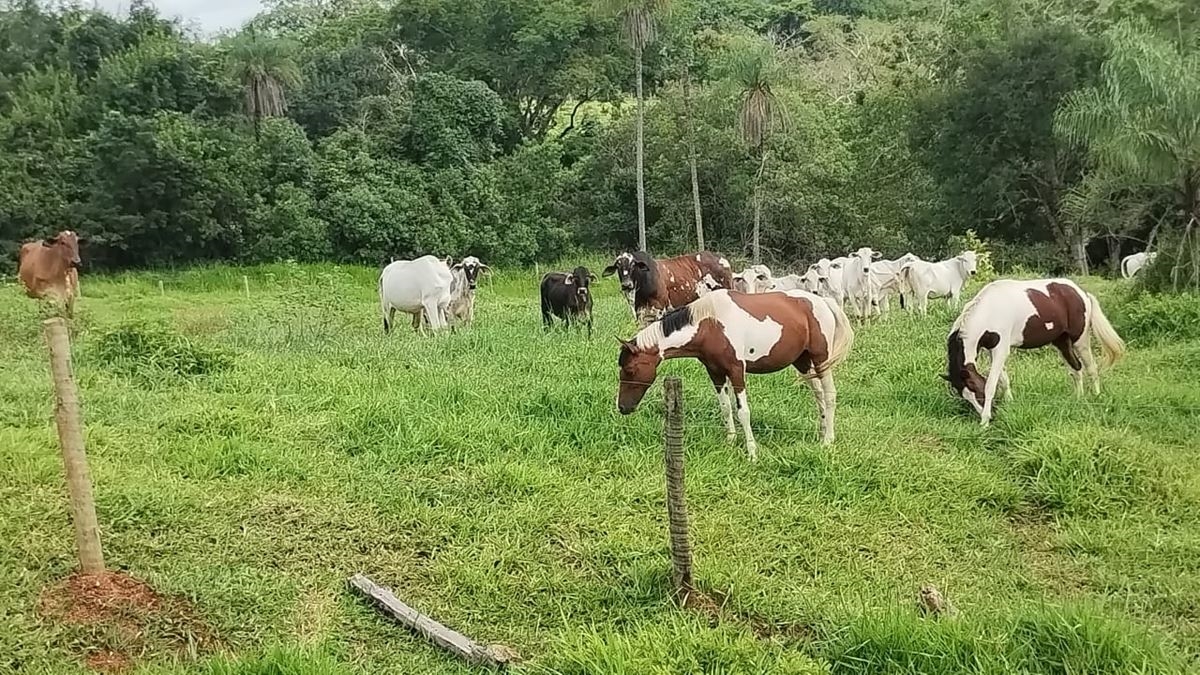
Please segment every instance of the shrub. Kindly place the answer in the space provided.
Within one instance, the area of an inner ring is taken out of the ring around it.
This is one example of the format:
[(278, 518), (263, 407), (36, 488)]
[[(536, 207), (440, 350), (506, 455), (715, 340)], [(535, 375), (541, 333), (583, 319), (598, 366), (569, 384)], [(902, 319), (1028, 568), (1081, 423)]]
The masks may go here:
[(182, 376), (198, 376), (220, 372), (232, 366), (234, 361), (229, 354), (218, 348), (201, 344), (161, 324), (144, 322), (129, 322), (100, 332), (93, 354), (97, 360), (119, 371), (142, 374), (155, 373), (169, 373)]
[(1200, 296), (1192, 294), (1169, 295), (1149, 294), (1136, 295), (1122, 306), (1114, 318), (1116, 326), (1123, 337), (1131, 341), (1151, 343), (1162, 341), (1177, 341), (1200, 338)]

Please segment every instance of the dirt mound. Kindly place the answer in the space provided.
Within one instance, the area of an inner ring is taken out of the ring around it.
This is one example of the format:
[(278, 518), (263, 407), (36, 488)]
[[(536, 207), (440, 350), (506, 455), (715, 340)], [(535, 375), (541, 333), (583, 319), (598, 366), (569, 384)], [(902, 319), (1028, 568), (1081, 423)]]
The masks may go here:
[(136, 658), (157, 654), (181, 655), (201, 651), (215, 646), (216, 640), (212, 632), (197, 616), (190, 604), (185, 599), (161, 595), (145, 582), (121, 572), (106, 572), (92, 575), (76, 573), (44, 589), (39, 599), (39, 612), (46, 618), (75, 628), (90, 639), (72, 641), (73, 644), (88, 645), (80, 656), (90, 668), (107, 673), (117, 673), (132, 669)]

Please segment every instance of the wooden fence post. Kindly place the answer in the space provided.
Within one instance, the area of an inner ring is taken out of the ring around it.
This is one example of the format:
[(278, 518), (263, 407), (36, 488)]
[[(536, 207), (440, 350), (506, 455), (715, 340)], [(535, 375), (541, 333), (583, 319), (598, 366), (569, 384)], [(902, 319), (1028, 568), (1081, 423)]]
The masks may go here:
[(250, 288), (247, 274), (242, 276), (245, 296), (248, 300), (250, 297)]
[(692, 558), (689, 537), (689, 529), (686, 499), (683, 448), (683, 401), (681, 380), (677, 377), (667, 377), (664, 382), (664, 392), (666, 407), (665, 440), (665, 465), (667, 501), (672, 563), (677, 592), (682, 596), (693, 591)]
[(164, 282), (161, 280), (158, 281), (158, 286), (160, 293), (160, 295), (165, 296), (165, 291)]
[(43, 321), (44, 331), (50, 353), (51, 366), (56, 398), (55, 415), (69, 493), (72, 518), (81, 572), (85, 574), (97, 574), (106, 571), (101, 545), (90, 476), (83, 438), (79, 398), (71, 367), (71, 348), (66, 325), (62, 318), (52, 318)]

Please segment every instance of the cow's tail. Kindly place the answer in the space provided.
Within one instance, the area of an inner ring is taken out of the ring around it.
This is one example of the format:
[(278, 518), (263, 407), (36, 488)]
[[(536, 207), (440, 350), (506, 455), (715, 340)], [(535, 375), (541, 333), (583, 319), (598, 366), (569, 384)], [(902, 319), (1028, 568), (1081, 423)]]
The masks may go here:
[(391, 325), (390, 327), (388, 305), (385, 299), (383, 281), (384, 283), (384, 275), (381, 273), (379, 280), (378, 288), (383, 327), (385, 335), (390, 333)]
[(1098, 299), (1093, 295), (1089, 293), (1087, 295), (1091, 317), (1090, 325), (1092, 334), (1096, 336), (1102, 346), (1103, 362), (1106, 367), (1114, 364), (1122, 358), (1125, 352), (1125, 344), (1107, 318), (1100, 306)]
[(853, 344), (855, 335), (850, 321), (838, 300), (828, 298), (821, 298), (834, 314), (834, 329), (828, 352), (828, 356), (822, 364), (816, 364), (816, 372), (825, 372), (832, 369), (845, 360), (849, 353)]
[(1120, 267), (1121, 273), (1123, 278), (1128, 279), (1131, 277), (1128, 264), (1132, 258), (1132, 256), (1127, 256), (1120, 261)]

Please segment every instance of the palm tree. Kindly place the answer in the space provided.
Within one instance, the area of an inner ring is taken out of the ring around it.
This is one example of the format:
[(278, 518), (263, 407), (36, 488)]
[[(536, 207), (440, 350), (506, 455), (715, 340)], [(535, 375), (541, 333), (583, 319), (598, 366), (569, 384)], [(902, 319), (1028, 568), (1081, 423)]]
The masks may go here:
[(735, 46), (731, 67), (731, 77), (741, 90), (741, 103), (739, 111), (739, 120), (742, 136), (759, 160), (759, 167), (756, 173), (753, 191), (754, 216), (752, 254), (754, 264), (761, 263), (762, 181), (769, 153), (768, 142), (773, 130), (783, 125), (784, 119), (777, 98), (772, 90), (772, 83), (780, 78), (780, 70), (776, 50), (773, 44), (757, 38), (750, 38)]
[(1200, 51), (1176, 44), (1136, 24), (1124, 21), (1105, 33), (1112, 51), (1102, 67), (1100, 85), (1077, 91), (1064, 100), (1057, 113), (1056, 128), (1066, 139), (1086, 145), (1094, 171), (1102, 172), (1109, 180), (1117, 176), (1130, 188), (1153, 185), (1173, 191), (1179, 204), (1183, 231), (1171, 276), (1176, 287), (1185, 269), (1184, 254), (1191, 242), (1191, 254), (1186, 264), (1193, 286), (1200, 286), (1200, 236), (1196, 236), (1200, 218), (1200, 121)]
[(292, 57), (295, 48), (291, 42), (276, 38), (262, 39), (252, 28), (233, 40), (229, 53), (232, 74), (244, 87), (245, 114), (253, 120), (256, 138), (260, 137), (261, 120), (265, 117), (285, 116), (287, 109), (285, 90), (299, 85), (301, 81), (300, 71)]
[(636, 98), (637, 102), (635, 150), (636, 156), (636, 180), (637, 186), (639, 250), (646, 251), (646, 234), (644, 172), (644, 108), (643, 85), (643, 55), (645, 48), (656, 40), (658, 18), (669, 11), (671, 0), (600, 0), (621, 22), (623, 32), (634, 52), (636, 68)]

